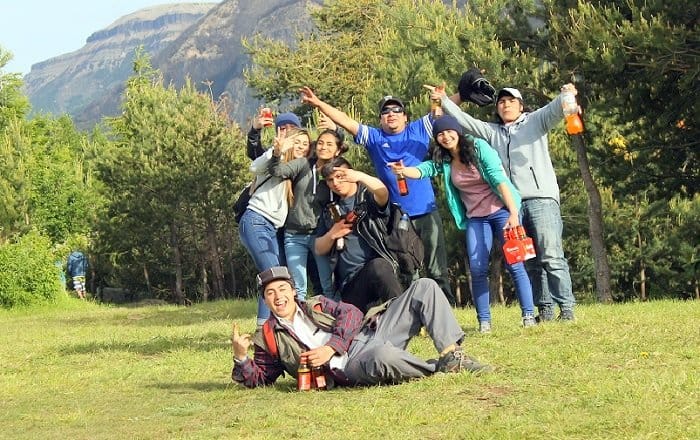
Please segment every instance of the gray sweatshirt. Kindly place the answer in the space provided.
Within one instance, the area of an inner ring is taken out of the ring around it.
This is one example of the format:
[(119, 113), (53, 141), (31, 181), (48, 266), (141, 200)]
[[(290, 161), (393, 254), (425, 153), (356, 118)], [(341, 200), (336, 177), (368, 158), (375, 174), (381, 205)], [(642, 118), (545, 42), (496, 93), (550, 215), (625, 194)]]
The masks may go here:
[(535, 198), (551, 198), (559, 202), (559, 189), (549, 152), (547, 134), (564, 117), (561, 102), (561, 98), (558, 96), (547, 105), (531, 113), (524, 113), (513, 123), (506, 125), (478, 120), (463, 111), (447, 97), (443, 97), (442, 104), (446, 112), (455, 117), (468, 133), (486, 140), (498, 153), (510, 179), (520, 193), (523, 200)]
[(249, 202), (248, 208), (262, 215), (270, 221), (277, 229), (284, 225), (288, 212), (288, 203), (285, 188), (286, 188), (285, 179), (275, 176), (269, 177), (268, 170), (268, 164), (272, 156), (272, 149), (268, 149), (264, 154), (256, 158), (252, 163), (250, 169), (256, 175), (256, 189)]

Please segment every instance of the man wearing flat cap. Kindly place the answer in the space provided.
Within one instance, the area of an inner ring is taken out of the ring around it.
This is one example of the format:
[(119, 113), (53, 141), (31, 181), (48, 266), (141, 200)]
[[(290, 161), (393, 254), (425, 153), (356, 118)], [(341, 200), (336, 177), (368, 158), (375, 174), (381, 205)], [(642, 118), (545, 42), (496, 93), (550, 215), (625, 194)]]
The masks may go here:
[[(264, 300), (271, 311), (270, 319), (253, 335), (240, 334), (237, 323), (233, 325), (232, 344), (234, 359), (233, 380), (247, 387), (254, 387), (272, 384), (284, 373), (296, 376), (301, 355), (306, 356), (312, 367), (323, 367), (328, 383), (349, 386), (399, 383), (414, 378), (420, 378), (439, 372), (456, 372), (460, 371), (481, 372), (490, 371), (492, 367), (480, 363), (463, 352), (460, 344), (465, 336), (456, 320), (449, 304), (434, 281), (426, 278), (415, 281), (402, 295), (369, 311), (365, 316), (353, 305), (319, 296), (300, 301), (297, 297), (292, 278), (285, 266), (277, 266), (260, 273), (257, 278)], [(409, 340), (419, 332), (422, 326), (426, 328), (440, 356), (437, 362), (427, 362), (406, 351)], [(251, 345), (255, 346), (253, 359), (247, 355)]]

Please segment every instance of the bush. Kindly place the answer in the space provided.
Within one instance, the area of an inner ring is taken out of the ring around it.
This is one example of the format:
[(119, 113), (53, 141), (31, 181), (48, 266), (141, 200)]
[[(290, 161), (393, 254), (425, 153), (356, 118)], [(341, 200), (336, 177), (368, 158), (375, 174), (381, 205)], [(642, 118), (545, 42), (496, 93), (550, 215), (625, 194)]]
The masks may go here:
[(60, 296), (65, 294), (65, 286), (61, 286), (60, 275), (60, 270), (55, 264), (55, 257), (52, 252), (50, 239), (35, 232), (31, 232), (21, 237), (16, 243), (0, 245), (0, 265), (3, 269), (0, 273), (0, 307), (9, 308), (52, 302), (56, 301)]

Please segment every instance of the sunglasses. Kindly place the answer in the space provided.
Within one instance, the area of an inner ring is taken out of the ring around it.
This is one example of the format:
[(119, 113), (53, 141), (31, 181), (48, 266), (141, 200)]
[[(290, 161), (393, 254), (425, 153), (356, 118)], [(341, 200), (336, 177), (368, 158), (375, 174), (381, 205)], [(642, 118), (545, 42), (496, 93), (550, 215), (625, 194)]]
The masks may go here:
[(401, 107), (386, 107), (381, 110), (381, 115), (386, 115), (390, 113), (394, 113), (399, 114), (404, 112), (404, 109)]

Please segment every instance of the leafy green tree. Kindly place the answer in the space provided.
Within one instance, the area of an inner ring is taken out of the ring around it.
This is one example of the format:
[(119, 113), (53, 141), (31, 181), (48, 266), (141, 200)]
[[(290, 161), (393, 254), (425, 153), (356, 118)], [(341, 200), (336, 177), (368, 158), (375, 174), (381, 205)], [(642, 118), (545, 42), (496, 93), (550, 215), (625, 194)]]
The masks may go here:
[(147, 290), (156, 295), (172, 297), (179, 303), (209, 297), (210, 283), (214, 297), (226, 296), (224, 266), (227, 231), (234, 228), (229, 208), (233, 199), (249, 178), (244, 162), (243, 138), (238, 127), (233, 126), (209, 95), (201, 93), (188, 81), (180, 91), (164, 86), (161, 74), (152, 69), (148, 57), (139, 54), (134, 64), (135, 75), (127, 82), (122, 115), (110, 121), (115, 143), (100, 159), (99, 172), (110, 203), (98, 226), (99, 254), (109, 256), (117, 280), (136, 290)]
[[(496, 87), (514, 85), (522, 90), (530, 107), (540, 107), (557, 94), (562, 83), (573, 81), (579, 90), (587, 128), (585, 148), (574, 148), (562, 129), (550, 135), (550, 147), (562, 190), (562, 211), (565, 218), (567, 253), (572, 261), (572, 275), (576, 291), (590, 291), (595, 284), (599, 300), (609, 299), (611, 286), (627, 292), (639, 281), (627, 278), (617, 269), (611, 270), (619, 278), (609, 282), (605, 262), (608, 251), (615, 251), (611, 237), (621, 236), (621, 225), (610, 223), (609, 202), (622, 200), (618, 212), (634, 212), (634, 197), (641, 192), (668, 200), (675, 196), (692, 197), (698, 187), (697, 122), (692, 113), (697, 106), (698, 40), (696, 16), (685, 12), (694, 8), (692, 1), (680, 1), (681, 6), (661, 1), (625, 1), (607, 2), (474, 0), (455, 8), (451, 2), (416, 0), (364, 0), (328, 1), (312, 13), (318, 31), (289, 47), (260, 37), (245, 43), (255, 63), (246, 73), (248, 82), (266, 100), (296, 99), (299, 85), (310, 85), (320, 97), (341, 108), (356, 107), (360, 121), (376, 121), (376, 101), (387, 92), (407, 99), (413, 117), (427, 109), (427, 98), (421, 84), (445, 81), (452, 90), (462, 72), (473, 65), (481, 68)], [(652, 261), (655, 275), (672, 273), (662, 267), (679, 267), (678, 263), (663, 266)], [(487, 120), (493, 110), (469, 108), (470, 113)]]

